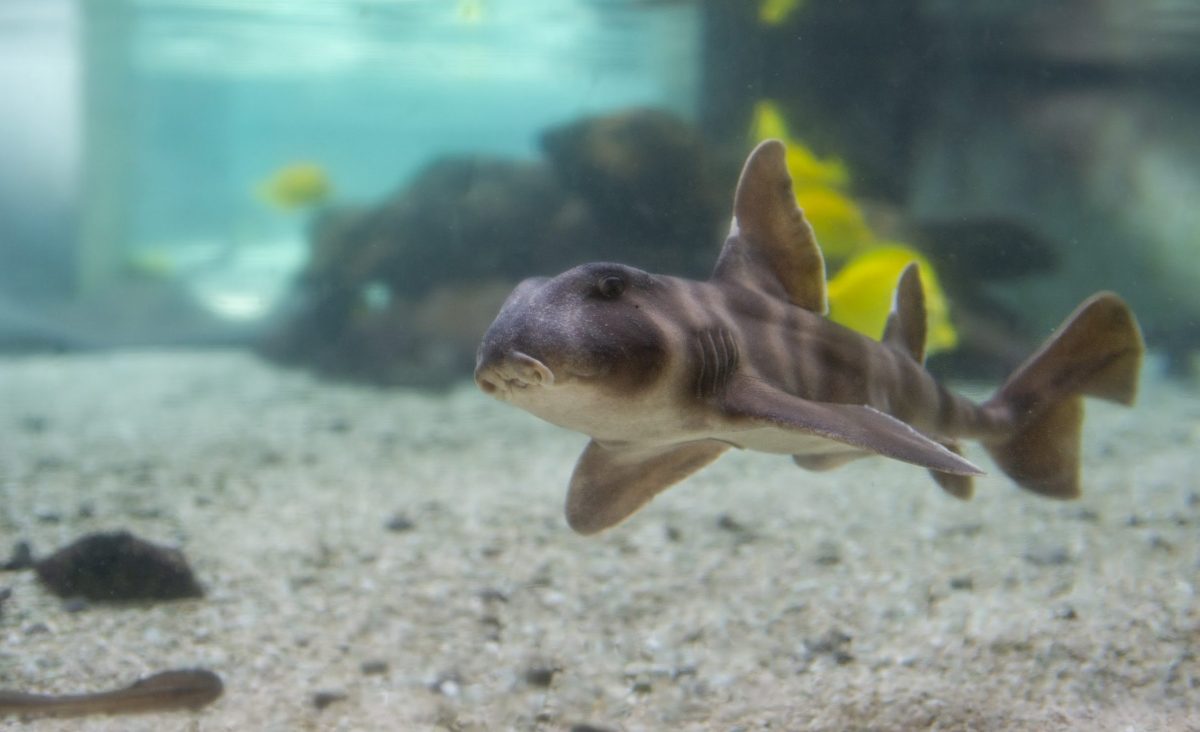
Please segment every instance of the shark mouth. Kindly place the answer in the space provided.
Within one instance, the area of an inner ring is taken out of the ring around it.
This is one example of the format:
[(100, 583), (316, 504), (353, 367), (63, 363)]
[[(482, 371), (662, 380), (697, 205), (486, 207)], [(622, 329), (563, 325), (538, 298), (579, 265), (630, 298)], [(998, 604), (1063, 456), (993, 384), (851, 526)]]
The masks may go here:
[(480, 389), (487, 394), (501, 398), (514, 391), (531, 387), (550, 386), (555, 383), (555, 377), (550, 368), (540, 361), (519, 351), (512, 351), (498, 359), (480, 363), (475, 372), (475, 380)]

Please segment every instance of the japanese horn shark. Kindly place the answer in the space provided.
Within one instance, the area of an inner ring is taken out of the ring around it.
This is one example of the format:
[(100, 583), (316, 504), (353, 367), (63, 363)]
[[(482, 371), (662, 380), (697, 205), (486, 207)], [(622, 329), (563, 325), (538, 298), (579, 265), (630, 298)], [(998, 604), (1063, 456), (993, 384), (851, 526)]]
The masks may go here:
[(1134, 315), (1119, 297), (1106, 291), (1092, 296), (985, 402), (978, 405), (944, 388), (923, 368), (926, 318), (919, 272), (913, 264), (901, 275), (881, 342), (827, 320), (824, 261), (812, 230), (795, 202), (782, 142), (761, 143), (748, 157), (736, 189), (732, 227), (708, 282), (652, 274), (616, 263), (586, 263), (552, 278), (525, 279), (509, 296), (479, 346), (474, 380), (487, 393), (555, 424), (591, 436), (570, 480), (565, 517), (575, 531), (588, 535), (620, 523), (659, 493), (735, 448), (790, 455), (802, 469), (827, 470), (864, 456), (881, 455), (928, 469), (939, 486), (957, 498), (968, 499), (979, 468), (960, 454), (959, 439), (979, 439), (1002, 471), (1023, 488), (1054, 499), (1078, 497), (1082, 395), (1132, 405), (1144, 346)]

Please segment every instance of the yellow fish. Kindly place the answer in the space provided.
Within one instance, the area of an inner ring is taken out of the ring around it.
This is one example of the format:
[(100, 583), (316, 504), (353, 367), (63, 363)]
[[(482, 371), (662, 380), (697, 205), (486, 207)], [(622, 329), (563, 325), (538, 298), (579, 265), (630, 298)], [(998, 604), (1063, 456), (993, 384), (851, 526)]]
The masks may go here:
[(759, 9), (759, 20), (762, 24), (774, 26), (782, 24), (797, 10), (803, 5), (803, 0), (762, 0)]
[(928, 260), (918, 252), (901, 244), (891, 243), (872, 249), (858, 256), (837, 272), (827, 285), (830, 319), (859, 332), (877, 339), (882, 336), (887, 317), (891, 309), (892, 294), (901, 273), (908, 264), (915, 261), (919, 265), (928, 321), (927, 348), (928, 353), (951, 350), (957, 346), (957, 334), (950, 320), (948, 303), (934, 270)]
[(755, 143), (768, 139), (780, 139), (787, 147), (785, 164), (793, 180), (793, 187), (798, 190), (809, 187), (826, 187), (845, 188), (849, 182), (849, 176), (844, 162), (837, 158), (821, 159), (804, 143), (790, 135), (777, 104), (769, 100), (761, 100), (755, 104), (751, 126), (751, 139)]
[(260, 184), (258, 190), (261, 197), (277, 207), (290, 210), (310, 207), (326, 201), (332, 193), (332, 185), (324, 168), (318, 164), (306, 161), (298, 161), (281, 167)]
[(484, 0), (460, 0), (456, 10), (456, 15), (461, 22), (471, 25), (480, 23), (484, 18)]
[(831, 188), (812, 187), (796, 190), (795, 195), (796, 201), (809, 221), (826, 256), (832, 261), (844, 261), (876, 244), (876, 239), (866, 222), (860, 206), (841, 191)]

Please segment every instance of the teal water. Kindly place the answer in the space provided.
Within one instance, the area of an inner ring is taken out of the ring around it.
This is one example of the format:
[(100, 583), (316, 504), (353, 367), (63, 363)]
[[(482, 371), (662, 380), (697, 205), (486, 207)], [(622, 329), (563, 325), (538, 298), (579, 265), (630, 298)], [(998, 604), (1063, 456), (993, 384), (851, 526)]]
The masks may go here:
[(405, 185), (416, 171), (444, 154), (534, 158), (542, 130), (586, 114), (639, 105), (667, 108), (689, 119), (697, 115), (698, 19), (694, 5), (490, 0), (240, 2), (160, 0), (21, 2), (0, 11), (0, 33), (12, 55), (0, 54), (0, 83), (13, 94), (60, 101), (24, 109), (13, 123), (6, 154), (43, 151), (26, 166), (50, 177), (46, 180), (5, 172), (0, 207), (27, 211), (54, 196), (59, 203), (1, 231), (22, 271), (7, 276), (8, 291), (39, 298), (52, 281), (57, 295), (126, 287), (129, 267), (193, 280), (217, 278), (216, 314), (237, 319), (262, 317), (304, 261), (311, 211), (282, 211), (263, 200), (261, 184), (283, 166), (303, 161), (318, 164), (332, 184), (331, 204), (370, 205)]
[(233, 220), (252, 221), (262, 208), (248, 192), (275, 169), (298, 160), (315, 160), (327, 170), (342, 200), (371, 201), (392, 191), (432, 158), (458, 152), (532, 158), (540, 129), (586, 114), (631, 105), (666, 106), (687, 115), (694, 115), (696, 46), (694, 9), (683, 6), (636, 12), (624, 3), (443, 1), (422, 2), (178, 3), (132, 4), (127, 24), (110, 23), (108, 8), (97, 10), (102, 44), (106, 25), (130, 54), (128, 83), (139, 160), (134, 175), (144, 198), (133, 226), (134, 239), (145, 240), (208, 234)]

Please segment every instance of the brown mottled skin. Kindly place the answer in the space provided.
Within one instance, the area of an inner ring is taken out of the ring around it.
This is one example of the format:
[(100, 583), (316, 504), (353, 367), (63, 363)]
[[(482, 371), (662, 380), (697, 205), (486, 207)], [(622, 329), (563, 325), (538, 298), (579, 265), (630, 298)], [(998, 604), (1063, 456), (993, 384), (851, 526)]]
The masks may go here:
[(979, 406), (945, 389), (923, 368), (926, 311), (915, 264), (902, 275), (883, 341), (875, 341), (826, 319), (824, 262), (811, 230), (794, 200), (780, 142), (761, 143), (748, 159), (735, 197), (733, 226), (709, 282), (652, 274), (614, 263), (584, 264), (555, 277), (525, 280), (511, 294), (479, 347), (475, 380), (484, 391), (551, 422), (593, 437), (573, 474), (567, 502), (567, 522), (580, 533), (593, 533), (623, 520), (660, 491), (707, 464), (731, 447), (791, 455), (804, 469), (825, 470), (874, 453), (927, 467), (945, 491), (962, 498), (970, 497), (971, 476), (982, 472), (958, 454), (956, 438), (981, 439), (1005, 472), (1024, 488), (1061, 499), (1078, 495), (1078, 444), (1082, 393), (1131, 404), (1143, 347), (1133, 314), (1114, 294), (1096, 294), (987, 402)]

